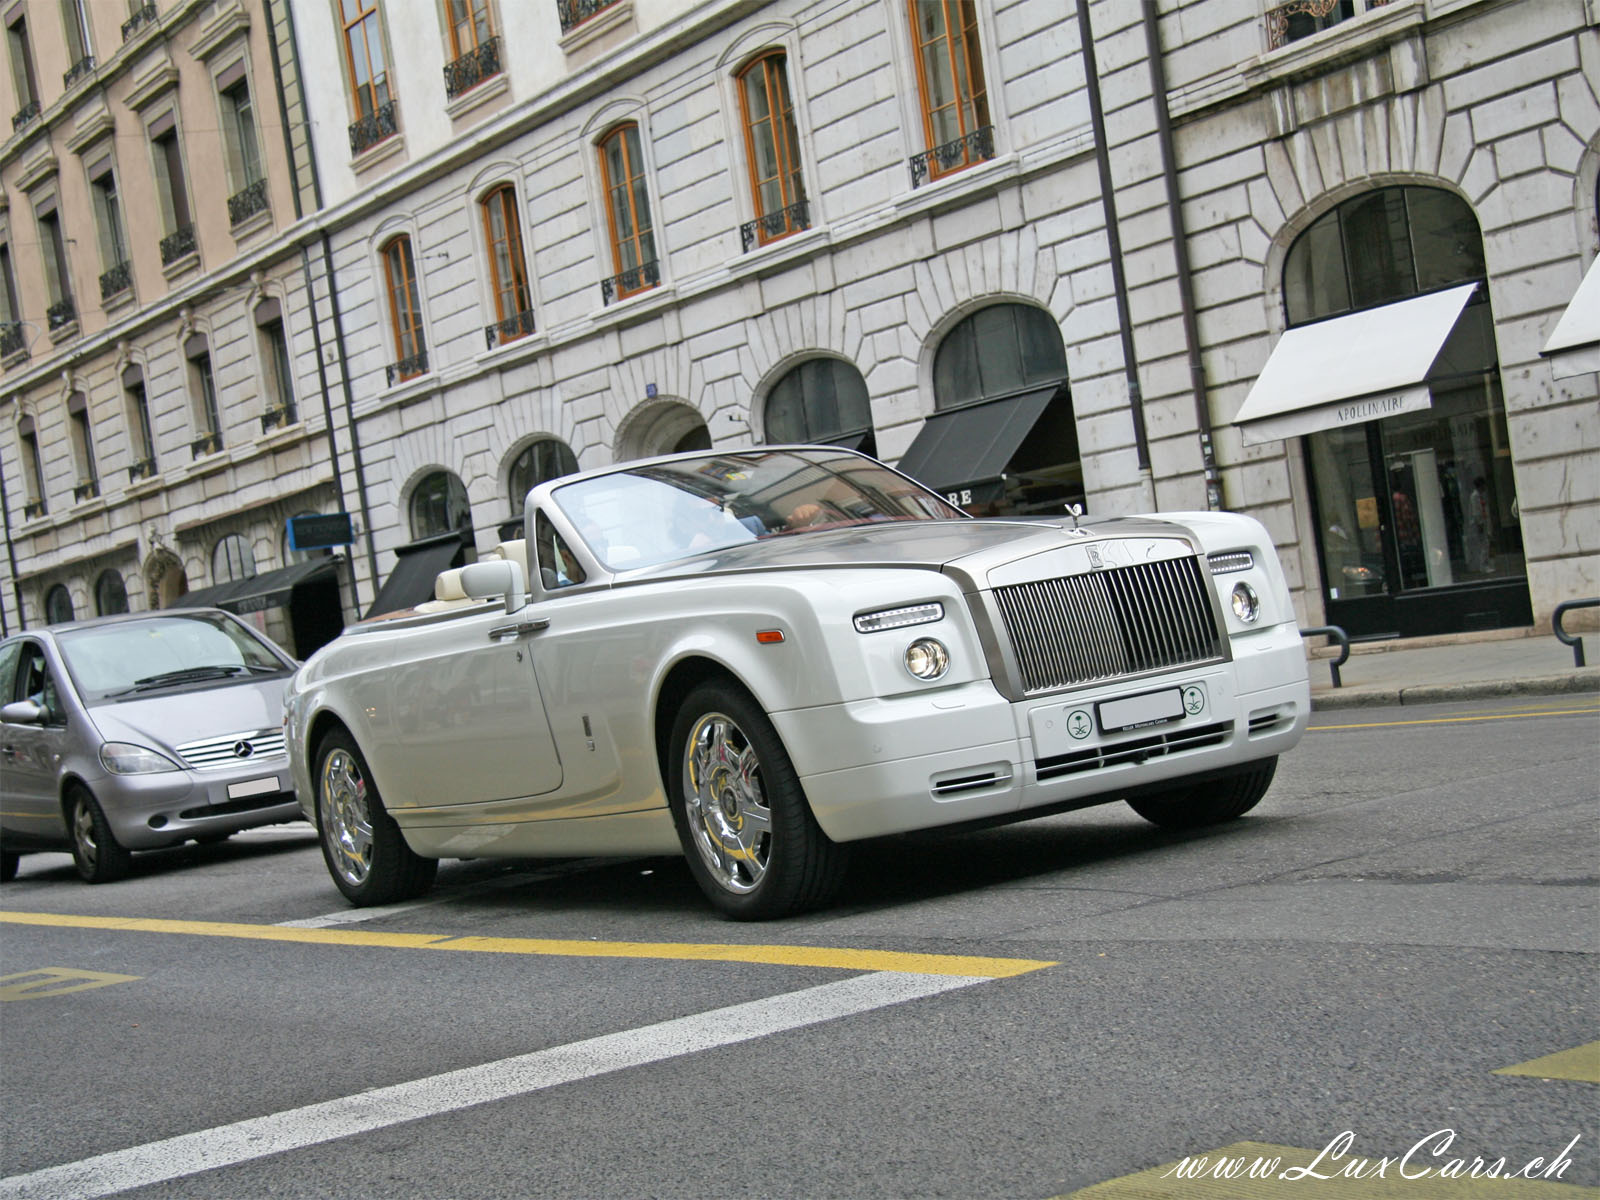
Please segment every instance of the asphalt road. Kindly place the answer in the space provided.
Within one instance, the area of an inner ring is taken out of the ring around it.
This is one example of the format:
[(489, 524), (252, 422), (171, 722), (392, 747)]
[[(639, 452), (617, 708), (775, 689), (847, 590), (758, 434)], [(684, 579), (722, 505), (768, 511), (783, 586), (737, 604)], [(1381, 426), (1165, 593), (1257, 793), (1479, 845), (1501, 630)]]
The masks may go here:
[[(1600, 911), (1600, 706), (1589, 696), (1323, 713), (1250, 817), (1202, 834), (1161, 833), (1120, 805), (975, 834), (903, 837), (860, 848), (844, 903), (804, 919), (750, 926), (716, 919), (675, 860), (447, 863), (424, 901), (383, 911), (348, 909), (328, 881), (309, 828), (290, 826), (137, 859), (133, 879), (96, 889), (78, 884), (66, 856), (28, 856), (0, 905), (0, 1196), (273, 1197), (1054, 1197), (1093, 1187), (1090, 1196), (1402, 1196), (1401, 1168), (1432, 1173), (1429, 1196), (1591, 1198), (1600, 1179)], [(1229, 1158), (1316, 1172), (1255, 1191), (1184, 1177)], [(1476, 1158), (1560, 1181), (1441, 1180), (1439, 1169)], [(1367, 1180), (1321, 1180), (1364, 1157)], [(1316, 1155), (1348, 1130), (1348, 1153)]]

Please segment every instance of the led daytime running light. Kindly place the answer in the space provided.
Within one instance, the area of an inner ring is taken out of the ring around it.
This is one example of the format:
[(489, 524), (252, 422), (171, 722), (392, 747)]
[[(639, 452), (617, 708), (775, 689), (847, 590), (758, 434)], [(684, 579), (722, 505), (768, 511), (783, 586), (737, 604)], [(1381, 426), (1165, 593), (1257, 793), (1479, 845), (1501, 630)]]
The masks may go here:
[(1248, 570), (1254, 566), (1253, 554), (1248, 549), (1208, 554), (1208, 562), (1212, 575), (1218, 575)]
[(858, 614), (853, 619), (854, 628), (861, 633), (871, 633), (940, 621), (944, 615), (943, 605), (937, 602), (926, 603)]

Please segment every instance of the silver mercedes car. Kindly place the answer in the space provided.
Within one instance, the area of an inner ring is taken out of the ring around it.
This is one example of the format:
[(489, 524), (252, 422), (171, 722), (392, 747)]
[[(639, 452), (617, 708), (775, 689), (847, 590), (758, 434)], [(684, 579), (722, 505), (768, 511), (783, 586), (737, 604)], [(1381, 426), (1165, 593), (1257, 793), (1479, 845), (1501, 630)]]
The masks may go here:
[(107, 883), (128, 873), (132, 851), (222, 840), (240, 830), (299, 818), (281, 726), (283, 688), (297, 665), (280, 648), (229, 613), (212, 609), (177, 609), (115, 616), (27, 630), (0, 642), (0, 879), (14, 879), (20, 854), (32, 850), (70, 850), (83, 880)]

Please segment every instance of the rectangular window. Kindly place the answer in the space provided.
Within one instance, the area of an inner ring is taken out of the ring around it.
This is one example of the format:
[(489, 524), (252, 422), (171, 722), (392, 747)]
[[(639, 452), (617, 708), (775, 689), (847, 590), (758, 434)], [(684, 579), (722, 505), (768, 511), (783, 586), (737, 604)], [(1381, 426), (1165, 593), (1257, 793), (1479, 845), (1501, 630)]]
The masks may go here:
[(7, 26), (8, 47), (15, 90), (22, 110), (38, 106), (40, 96), (25, 17), (20, 15)]
[(420, 375), (427, 370), (426, 349), (414, 261), (409, 237), (401, 236), (388, 243), (383, 252), (386, 285), (390, 306), (392, 335), (398, 360), (390, 369), (390, 383)]
[(16, 323), (22, 319), (16, 288), (14, 272), (8, 244), (0, 244), (0, 319), (7, 323)]
[(993, 137), (982, 60), (975, 0), (911, 0), (911, 21), (927, 148), (922, 158), (928, 176), (935, 179), (993, 156)]
[(766, 55), (745, 70), (740, 78), (740, 97), (746, 136), (746, 149), (757, 221), (744, 240), (747, 249), (755, 240), (763, 244), (809, 227), (804, 185), (800, 165), (798, 133), (787, 78), (785, 54), (775, 53)]
[[(71, 306), (73, 298), (69, 264), (58, 212), (52, 210), (38, 215), (41, 249), (49, 298), (53, 309), (63, 305)], [(52, 325), (63, 323), (52, 320)]]
[(1380, 7), (1389, 0), (1291, 0), (1269, 8), (1266, 15), (1269, 49), (1278, 49), (1288, 44), (1314, 35), (1372, 9)]
[(506, 185), (496, 189), (482, 204), (496, 310), (496, 337), (490, 344), (502, 344), (532, 331), (531, 318), (531, 304), (514, 187)]
[(44, 511), (45, 492), (40, 453), (37, 436), (30, 426), (21, 430), (20, 435), (25, 480), (28, 491), (29, 505), (37, 510), (36, 515), (42, 515)]
[(194, 389), (192, 397), (195, 405), (195, 422), (198, 435), (196, 456), (208, 450), (198, 448), (202, 442), (210, 442), (209, 450), (219, 449), (222, 445), (220, 416), (213, 372), (209, 353), (204, 351), (190, 358), (193, 385)]
[(493, 20), (489, 0), (448, 0), (452, 59), (458, 59), (477, 49), (494, 36)]
[(81, 392), (73, 395), (68, 404), (68, 411), (79, 482), (79, 491), (94, 490), (97, 480), (93, 441), (86, 398)]
[(136, 460), (133, 469), (137, 469), (140, 476), (153, 473), (155, 462), (155, 451), (152, 426), (145, 387), (142, 380), (125, 384), (126, 414), (131, 444)]
[(262, 180), (262, 167), (248, 81), (241, 79), (222, 94), (225, 142), (228, 156), (229, 170), (235, 194)]
[(292, 370), (283, 323), (279, 320), (259, 325), (267, 396), (270, 405), (283, 413), (292, 412), (295, 400), (292, 384)]
[(90, 181), (96, 220), (102, 266), (107, 272), (126, 263), (128, 258), (119, 199), (114, 174), (109, 169)]
[(617, 275), (607, 282), (620, 298), (645, 290), (660, 281), (638, 126), (630, 123), (612, 132), (599, 146), (609, 230)]
[(383, 46), (377, 0), (341, 0), (341, 12), (346, 56), (356, 113), (359, 118), (374, 118), (391, 97)]
[(176, 128), (169, 127), (152, 138), (152, 144), (158, 195), (162, 213), (164, 233), (170, 235), (192, 228), (192, 221), (187, 196), (184, 170)]
[(61, 9), (70, 66), (76, 68), (92, 60), (93, 46), (83, 0), (61, 0)]

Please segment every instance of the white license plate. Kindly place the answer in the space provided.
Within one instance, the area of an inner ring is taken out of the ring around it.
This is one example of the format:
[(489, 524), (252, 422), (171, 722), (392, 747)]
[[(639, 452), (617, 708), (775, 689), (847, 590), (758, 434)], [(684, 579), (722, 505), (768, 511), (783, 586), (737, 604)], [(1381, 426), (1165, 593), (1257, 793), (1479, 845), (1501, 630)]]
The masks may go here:
[(1180, 718), (1184, 715), (1181, 690), (1174, 688), (1103, 702), (1096, 706), (1101, 729), (1106, 733), (1161, 724)]
[(270, 777), (228, 784), (227, 794), (230, 799), (238, 799), (279, 792), (280, 788), (278, 778)]

